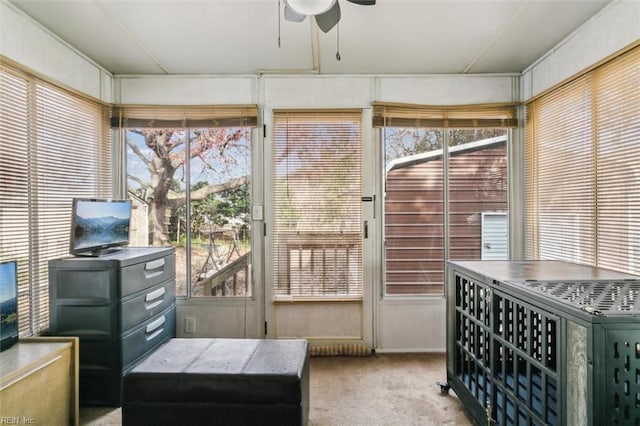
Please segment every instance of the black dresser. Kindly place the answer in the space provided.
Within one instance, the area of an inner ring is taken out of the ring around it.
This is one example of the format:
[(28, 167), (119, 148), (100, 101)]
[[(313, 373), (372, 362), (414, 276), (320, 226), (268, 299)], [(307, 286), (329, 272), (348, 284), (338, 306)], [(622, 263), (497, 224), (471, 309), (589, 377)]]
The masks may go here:
[(173, 247), (143, 247), (139, 248), (123, 248), (111, 254), (95, 257), (69, 257), (49, 261), (49, 335), (78, 336), (80, 340), (80, 358), (79, 397), (81, 405), (98, 406), (121, 406), (123, 376), (164, 342), (175, 336), (175, 256)]

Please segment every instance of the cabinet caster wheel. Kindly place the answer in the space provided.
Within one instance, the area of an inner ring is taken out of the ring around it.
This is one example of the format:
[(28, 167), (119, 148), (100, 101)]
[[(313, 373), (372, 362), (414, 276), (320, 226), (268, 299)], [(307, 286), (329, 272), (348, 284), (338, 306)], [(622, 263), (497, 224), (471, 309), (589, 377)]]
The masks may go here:
[(436, 383), (440, 386), (441, 392), (441, 393), (446, 394), (448, 394), (451, 387), (447, 382), (438, 382)]

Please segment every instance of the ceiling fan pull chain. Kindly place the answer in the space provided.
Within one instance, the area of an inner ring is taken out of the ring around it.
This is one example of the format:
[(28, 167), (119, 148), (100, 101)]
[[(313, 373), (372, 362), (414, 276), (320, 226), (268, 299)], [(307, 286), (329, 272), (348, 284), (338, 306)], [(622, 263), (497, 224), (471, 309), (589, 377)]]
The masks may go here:
[(282, 1), (278, 0), (278, 36), (277, 41), (279, 49), (281, 46), (281, 2)]
[(340, 38), (339, 33), (340, 35), (339, 29), (340, 25), (338, 21), (337, 26), (337, 46), (336, 57), (337, 61), (339, 61), (341, 60), (340, 51), (339, 53), (340, 47)]

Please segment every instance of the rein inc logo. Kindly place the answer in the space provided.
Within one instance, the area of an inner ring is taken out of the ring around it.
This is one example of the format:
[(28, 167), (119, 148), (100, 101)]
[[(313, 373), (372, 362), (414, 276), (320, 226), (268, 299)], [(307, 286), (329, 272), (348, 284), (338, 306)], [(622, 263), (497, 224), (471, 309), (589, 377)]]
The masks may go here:
[(0, 425), (6, 424), (8, 425), (31, 424), (36, 424), (35, 420), (34, 419), (30, 417), (8, 416), (0, 416)]

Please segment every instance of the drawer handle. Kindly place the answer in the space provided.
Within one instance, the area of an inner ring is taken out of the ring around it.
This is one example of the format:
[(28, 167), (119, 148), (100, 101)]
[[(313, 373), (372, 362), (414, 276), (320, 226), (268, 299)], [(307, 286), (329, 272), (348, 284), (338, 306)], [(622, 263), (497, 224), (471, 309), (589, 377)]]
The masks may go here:
[(145, 299), (146, 303), (147, 302), (163, 297), (166, 292), (165, 288), (163, 287), (161, 288), (153, 291), (146, 294)]
[(160, 329), (158, 330), (152, 334), (147, 336), (146, 339), (147, 342), (152, 340), (161, 335), (164, 329)]
[(158, 259), (153, 261), (147, 262), (145, 265), (145, 270), (154, 270), (163, 267), (165, 264), (165, 260), (163, 257), (162, 259)]
[(152, 303), (145, 303), (145, 310), (149, 310), (153, 309), (158, 306), (162, 305), (163, 301), (164, 300), (159, 300)]
[(147, 279), (155, 277), (162, 274), (164, 271), (165, 259), (159, 259), (145, 263), (145, 275)]
[(165, 315), (155, 320), (146, 326), (146, 334), (151, 333), (163, 325), (166, 321)]

